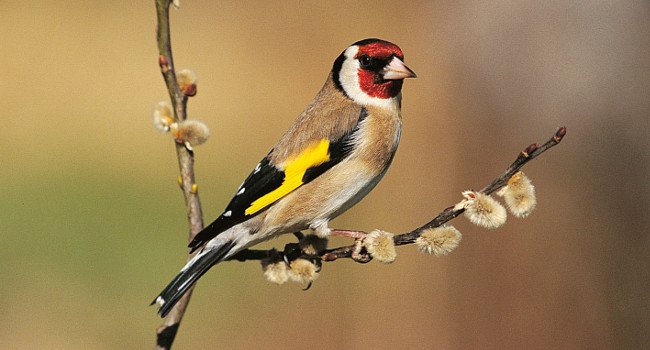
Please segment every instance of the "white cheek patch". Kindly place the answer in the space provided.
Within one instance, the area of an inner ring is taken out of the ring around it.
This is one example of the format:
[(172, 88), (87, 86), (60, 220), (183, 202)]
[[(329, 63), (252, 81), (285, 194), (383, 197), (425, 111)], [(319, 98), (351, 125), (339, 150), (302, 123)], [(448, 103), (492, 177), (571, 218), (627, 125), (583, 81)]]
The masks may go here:
[(358, 60), (354, 58), (358, 52), (358, 46), (350, 46), (344, 53), (345, 58), (339, 73), (339, 81), (345, 92), (348, 96), (356, 102), (362, 105), (371, 105), (381, 107), (395, 107), (398, 102), (398, 98), (381, 98), (369, 96), (360, 88), (358, 73), (360, 66)]

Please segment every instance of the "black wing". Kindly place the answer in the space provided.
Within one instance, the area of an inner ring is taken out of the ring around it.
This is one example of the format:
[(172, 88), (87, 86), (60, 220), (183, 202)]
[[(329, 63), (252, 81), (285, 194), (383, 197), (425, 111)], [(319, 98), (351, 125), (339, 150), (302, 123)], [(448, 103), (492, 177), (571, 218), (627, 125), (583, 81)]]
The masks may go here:
[[(249, 175), (239, 188), (236, 194), (221, 215), (213, 222), (198, 233), (189, 245), (192, 252), (222, 232), (257, 215), (280, 198), (276, 199), (265, 206), (253, 212), (245, 213), (255, 201), (279, 188), (284, 183), (286, 175), (284, 171), (269, 163), (271, 151), (256, 167), (254, 171)], [(346, 158), (352, 152), (354, 134), (358, 131), (360, 123), (367, 117), (367, 110), (362, 107), (356, 127), (337, 140), (329, 140), (328, 149), (328, 160), (305, 170), (301, 180), (301, 186), (313, 180)]]

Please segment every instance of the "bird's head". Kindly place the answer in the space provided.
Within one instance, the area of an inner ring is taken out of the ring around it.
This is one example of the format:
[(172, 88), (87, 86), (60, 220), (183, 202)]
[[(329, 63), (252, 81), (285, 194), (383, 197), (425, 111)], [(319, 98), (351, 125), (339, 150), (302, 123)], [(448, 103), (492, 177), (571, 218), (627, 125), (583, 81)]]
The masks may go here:
[(335, 86), (351, 99), (363, 105), (371, 105), (386, 106), (395, 102), (401, 91), (403, 79), (416, 77), (415, 73), (403, 63), (404, 59), (402, 50), (395, 44), (379, 39), (366, 39), (355, 43), (342, 52), (333, 65), (332, 74)]

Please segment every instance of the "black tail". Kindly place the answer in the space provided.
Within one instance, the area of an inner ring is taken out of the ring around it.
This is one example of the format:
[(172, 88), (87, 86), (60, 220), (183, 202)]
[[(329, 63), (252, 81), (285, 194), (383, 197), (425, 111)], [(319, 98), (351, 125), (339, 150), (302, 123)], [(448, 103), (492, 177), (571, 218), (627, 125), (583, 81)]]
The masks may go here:
[(151, 305), (157, 303), (161, 306), (158, 312), (161, 317), (165, 317), (187, 290), (204, 274), (214, 265), (222, 260), (235, 244), (232, 242), (227, 242), (219, 248), (207, 248), (196, 255), (152, 302)]

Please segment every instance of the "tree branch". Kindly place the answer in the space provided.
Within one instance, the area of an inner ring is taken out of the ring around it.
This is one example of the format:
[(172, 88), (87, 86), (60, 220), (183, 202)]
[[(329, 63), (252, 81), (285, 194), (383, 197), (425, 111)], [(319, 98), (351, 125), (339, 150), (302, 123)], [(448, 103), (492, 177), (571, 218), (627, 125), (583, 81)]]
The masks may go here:
[[(156, 0), (157, 20), (157, 41), (159, 52), (159, 65), (168, 90), (174, 113), (174, 118), (176, 122), (185, 120), (187, 117), (186, 113), (187, 97), (181, 90), (178, 84), (174, 67), (171, 46), (169, 16), (169, 7), (173, 1), (167, 0)], [(175, 143), (180, 173), (179, 182), (185, 201), (189, 226), (189, 242), (203, 227), (202, 210), (200, 200), (195, 183), (194, 166), (194, 155), (182, 143)], [(179, 301), (171, 311), (157, 331), (156, 349), (170, 349), (178, 330), (181, 321), (188, 305), (192, 292), (193, 286)]]
[[(501, 175), (496, 178), (488, 185), (479, 191), (488, 195), (507, 185), (508, 180), (530, 161), (561, 142), (566, 133), (566, 127), (561, 127), (556, 132), (553, 137), (541, 146), (536, 144), (532, 144), (522, 151), (511, 165)], [(429, 222), (409, 232), (393, 236), (395, 245), (404, 245), (414, 243), (419, 236), (426, 230), (440, 226), (455, 218), (464, 212), (465, 208), (456, 208), (453, 206), (444, 210)], [(368, 263), (372, 258), (361, 246), (355, 242), (355, 244), (326, 250), (320, 254), (319, 259), (323, 261), (330, 262), (342, 258), (349, 258), (361, 263)], [(244, 261), (251, 260), (262, 260), (270, 257), (274, 254), (274, 250), (252, 250), (248, 249), (240, 252), (234, 255), (230, 260)], [(288, 250), (293, 249), (293, 244), (288, 244), (284, 252), (286, 256)], [(313, 258), (313, 256), (305, 255), (306, 258)]]

